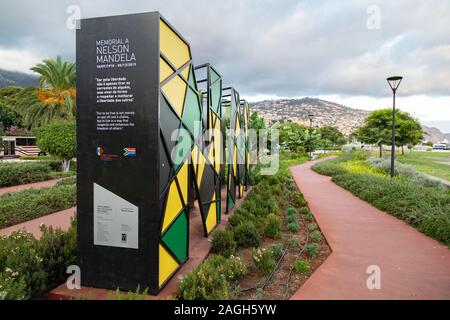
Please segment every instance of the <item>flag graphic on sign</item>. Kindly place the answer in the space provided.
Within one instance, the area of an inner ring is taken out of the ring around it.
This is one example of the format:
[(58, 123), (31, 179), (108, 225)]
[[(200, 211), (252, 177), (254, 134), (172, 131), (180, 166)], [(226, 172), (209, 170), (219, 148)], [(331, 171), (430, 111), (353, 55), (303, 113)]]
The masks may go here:
[(136, 155), (136, 148), (125, 148), (123, 149), (124, 151), (123, 156), (128, 157), (135, 157)]

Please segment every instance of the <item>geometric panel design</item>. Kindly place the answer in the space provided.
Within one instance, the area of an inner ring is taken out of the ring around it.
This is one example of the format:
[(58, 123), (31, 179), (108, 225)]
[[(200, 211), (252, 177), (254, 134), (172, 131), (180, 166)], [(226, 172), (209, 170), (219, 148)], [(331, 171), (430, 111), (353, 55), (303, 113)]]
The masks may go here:
[(184, 100), (186, 92), (187, 84), (183, 81), (181, 77), (177, 76), (169, 80), (169, 82), (162, 87), (162, 90), (168, 99), (174, 109), (181, 118), (183, 110)]
[(171, 183), (166, 203), (166, 207), (164, 215), (162, 230), (163, 233), (166, 229), (178, 214), (184, 207), (184, 206), (180, 198), (180, 194), (179, 194), (177, 185), (175, 180)]
[(161, 287), (166, 281), (174, 272), (179, 266), (179, 265), (176, 261), (168, 252), (162, 245), (159, 245), (159, 286)]
[(187, 252), (188, 226), (188, 222), (186, 212), (183, 211), (165, 233), (162, 238), (162, 241), (167, 247), (177, 258), (181, 263), (185, 261), (187, 257)]
[(163, 21), (161, 19), (160, 24), (160, 49), (161, 51), (177, 69), (178, 69), (186, 63), (191, 59), (189, 47), (183, 39), (175, 32)]

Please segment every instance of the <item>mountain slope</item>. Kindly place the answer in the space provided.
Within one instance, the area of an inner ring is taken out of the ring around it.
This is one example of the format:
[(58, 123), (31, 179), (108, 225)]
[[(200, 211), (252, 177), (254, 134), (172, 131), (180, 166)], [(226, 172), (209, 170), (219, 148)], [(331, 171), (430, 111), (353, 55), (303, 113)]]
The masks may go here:
[(353, 109), (340, 104), (315, 98), (308, 98), (296, 99), (267, 100), (250, 104), (252, 111), (256, 111), (268, 121), (277, 120), (289, 120), (309, 126), (309, 120), (308, 115), (313, 113), (313, 126), (323, 127), (328, 125), (337, 127), (340, 131), (346, 135), (352, 133), (354, 129), (362, 123), (369, 113), (368, 111)]
[(37, 76), (32, 75), (20, 72), (12, 71), (11, 71), (0, 69), (0, 88), (2, 88), (8, 86), (19, 86), (21, 87), (36, 86), (39, 84)]

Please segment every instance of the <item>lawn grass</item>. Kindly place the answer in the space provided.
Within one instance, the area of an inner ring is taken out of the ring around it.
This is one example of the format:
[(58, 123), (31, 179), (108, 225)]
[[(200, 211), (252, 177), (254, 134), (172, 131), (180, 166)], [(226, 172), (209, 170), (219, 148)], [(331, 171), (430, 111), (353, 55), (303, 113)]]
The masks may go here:
[(399, 155), (397, 158), (398, 161), (412, 166), (417, 170), (423, 173), (437, 177), (445, 180), (450, 181), (450, 152), (408, 152), (403, 155)]
[(391, 214), (403, 220), (420, 231), (450, 246), (450, 191), (434, 187), (427, 187), (419, 184), (405, 177), (397, 177), (393, 179), (387, 176), (377, 175), (369, 173), (350, 172), (342, 164), (348, 161), (353, 161), (351, 157), (343, 156), (338, 158), (321, 162), (313, 166), (313, 170), (321, 174), (331, 176), (333, 181), (338, 185), (348, 190), (361, 199), (371, 204), (379, 209)]

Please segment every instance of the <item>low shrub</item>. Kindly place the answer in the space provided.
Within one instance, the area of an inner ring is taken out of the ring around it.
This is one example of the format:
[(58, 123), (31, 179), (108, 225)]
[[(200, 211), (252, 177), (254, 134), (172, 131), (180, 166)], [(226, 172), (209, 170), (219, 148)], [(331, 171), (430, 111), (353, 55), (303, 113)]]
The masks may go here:
[(314, 242), (319, 242), (323, 240), (323, 237), (320, 231), (318, 230), (314, 230), (316, 231), (311, 232), (310, 236), (309, 234), (310, 239)]
[(186, 300), (230, 300), (235, 299), (239, 291), (239, 286), (237, 282), (247, 273), (247, 265), (238, 257), (231, 256), (229, 259), (219, 255), (212, 255), (189, 273), (184, 276), (179, 283), (177, 291), (180, 298)]
[(311, 232), (317, 229), (317, 224), (315, 223), (309, 223), (307, 226), (309, 232)]
[(316, 164), (312, 166), (312, 169), (316, 172), (322, 175), (331, 176), (347, 173), (346, 169), (342, 168), (336, 160), (334, 159), (331, 160), (323, 161)]
[(70, 185), (63, 185), (45, 188), (35, 189), (30, 189), (18, 192), (5, 194), (0, 197), (0, 228), (4, 228), (16, 224), (36, 218), (41, 216), (69, 208), (75, 206), (76, 202), (76, 185), (72, 184)]
[(312, 243), (305, 246), (305, 251), (310, 258), (313, 258), (317, 256), (319, 248), (319, 245), (316, 243)]
[(233, 231), (228, 229), (229, 230), (218, 230), (214, 231), (212, 235), (211, 248), (211, 252), (219, 254), (225, 257), (229, 257), (235, 253), (237, 245), (236, 241), (234, 240), (234, 236)]
[(63, 185), (72, 185), (76, 184), (76, 177), (68, 177), (70, 178), (65, 178), (57, 182), (57, 184), (58, 186)]
[(302, 209), (301, 207), (301, 211), (300, 209), (301, 214), (306, 215), (310, 214), (310, 211), (308, 207), (303, 207)]
[(23, 163), (0, 163), (0, 187), (5, 187), (30, 183), (42, 181), (50, 179), (50, 168), (48, 164), (40, 162), (27, 162)]
[(290, 249), (291, 248), (298, 247), (300, 244), (299, 240), (295, 237), (291, 237), (288, 241), (288, 245)]
[(46, 227), (41, 227), (42, 235), (40, 240), (36, 240), (32, 235), (22, 230), (14, 232), (9, 236), (5, 237), (0, 237), (0, 300), (13, 300), (37, 298), (42, 294), (57, 285), (63, 282), (66, 278), (66, 268), (70, 265), (74, 264), (76, 260), (76, 238), (75, 223), (72, 221), (72, 225), (68, 232), (65, 232)]
[(299, 229), (299, 227), (297, 223), (298, 222), (292, 222), (288, 224), (288, 230), (293, 233), (297, 233)]
[(281, 234), (281, 220), (279, 216), (275, 214), (270, 214), (266, 217), (265, 221), (264, 230), (264, 236), (274, 239), (280, 238)]
[(287, 217), (288, 224), (291, 223), (296, 223), (297, 221), (297, 217), (295, 215), (291, 215)]
[(291, 207), (287, 207), (285, 211), (287, 216), (293, 216), (297, 215), (297, 210), (293, 207), (289, 206)]
[(272, 251), (265, 248), (256, 248), (258, 249), (253, 249), (252, 254), (252, 258), (255, 265), (259, 272), (264, 275), (268, 275), (274, 268), (276, 264)]
[(304, 274), (309, 272), (310, 270), (310, 266), (308, 261), (303, 259), (298, 259), (293, 262), (292, 267), (293, 271), (300, 274)]
[(303, 195), (297, 192), (293, 194), (293, 199), (298, 206), (301, 207), (302, 207), (307, 205), (307, 201), (304, 199)]
[(314, 220), (313, 216), (311, 212), (310, 212), (306, 214), (306, 219), (311, 222), (315, 221)]
[(237, 245), (245, 247), (258, 247), (261, 242), (261, 235), (258, 229), (254, 223), (250, 221), (244, 221), (237, 225), (234, 229), (234, 237)]
[(270, 247), (270, 251), (271, 249), (273, 255), (276, 259), (280, 259), (284, 252), (284, 248), (283, 243), (275, 243)]

